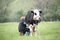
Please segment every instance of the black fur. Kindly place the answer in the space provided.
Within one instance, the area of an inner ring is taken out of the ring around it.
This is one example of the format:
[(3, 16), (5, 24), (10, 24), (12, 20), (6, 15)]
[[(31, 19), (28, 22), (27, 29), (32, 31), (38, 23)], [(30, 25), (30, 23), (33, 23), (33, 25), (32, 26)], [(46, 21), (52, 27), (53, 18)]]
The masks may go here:
[(30, 32), (30, 31), (29, 27), (28, 29), (26, 25), (25, 19), (21, 19), (19, 24), (19, 28), (18, 28), (20, 33), (21, 31), (24, 35), (26, 32)]
[(28, 13), (25, 18), (26, 22), (26, 23), (30, 24), (30, 23), (33, 19), (34, 13), (33, 15), (33, 11), (28, 11)]
[(39, 11), (41, 15), (42, 12), (43, 11)]

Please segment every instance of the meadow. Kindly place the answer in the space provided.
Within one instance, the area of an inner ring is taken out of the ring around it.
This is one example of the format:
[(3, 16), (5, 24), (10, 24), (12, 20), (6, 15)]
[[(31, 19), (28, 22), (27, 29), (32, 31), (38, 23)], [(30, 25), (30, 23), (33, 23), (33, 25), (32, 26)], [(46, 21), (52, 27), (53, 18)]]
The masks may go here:
[(60, 22), (42, 22), (38, 24), (38, 27), (37, 36), (25, 36), (27, 35), (23, 36), (20, 36), (18, 30), (18, 24), (20, 23), (16, 22), (7, 22), (5, 23), (0, 23), (0, 40), (60, 40)]

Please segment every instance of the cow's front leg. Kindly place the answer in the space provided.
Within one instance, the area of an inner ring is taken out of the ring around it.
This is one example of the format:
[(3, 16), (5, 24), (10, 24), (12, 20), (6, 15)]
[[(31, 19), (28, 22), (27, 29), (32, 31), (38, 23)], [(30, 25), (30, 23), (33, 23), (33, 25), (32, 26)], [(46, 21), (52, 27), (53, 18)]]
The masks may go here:
[(37, 34), (37, 25), (35, 23), (33, 26), (33, 35), (36, 36)]

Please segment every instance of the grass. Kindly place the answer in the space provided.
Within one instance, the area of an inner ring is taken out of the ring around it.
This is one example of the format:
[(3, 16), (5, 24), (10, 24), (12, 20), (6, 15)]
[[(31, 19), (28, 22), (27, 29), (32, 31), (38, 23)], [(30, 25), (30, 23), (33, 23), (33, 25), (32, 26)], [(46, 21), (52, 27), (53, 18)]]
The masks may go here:
[(39, 23), (38, 28), (38, 32), (37, 36), (25, 36), (27, 35), (23, 36), (20, 36), (18, 30), (18, 23), (16, 22), (8, 22), (6, 23), (0, 23), (0, 40), (60, 40), (60, 22), (43, 22)]

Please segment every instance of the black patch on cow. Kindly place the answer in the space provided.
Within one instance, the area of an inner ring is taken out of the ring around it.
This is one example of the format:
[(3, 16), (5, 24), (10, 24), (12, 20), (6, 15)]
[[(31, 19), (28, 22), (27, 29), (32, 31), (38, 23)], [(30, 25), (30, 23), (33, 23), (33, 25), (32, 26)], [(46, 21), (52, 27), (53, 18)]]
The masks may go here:
[(30, 29), (28, 28), (27, 27), (24, 19), (21, 19), (19, 25), (18, 30), (20, 31), (18, 32), (23, 32), (24, 35), (26, 32), (30, 32)]
[(28, 22), (28, 25), (31, 21), (32, 20), (33, 20), (34, 13), (33, 15), (34, 12), (32, 11), (28, 11), (28, 13), (25, 18), (27, 24)]

